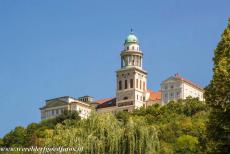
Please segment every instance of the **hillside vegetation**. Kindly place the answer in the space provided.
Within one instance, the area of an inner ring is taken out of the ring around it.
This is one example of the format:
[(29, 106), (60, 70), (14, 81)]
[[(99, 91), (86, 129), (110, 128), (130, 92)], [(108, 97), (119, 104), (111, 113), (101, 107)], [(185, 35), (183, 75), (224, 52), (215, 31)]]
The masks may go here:
[(60, 147), (83, 147), (82, 153), (98, 153), (102, 154), (113, 153), (162, 153), (203, 153), (206, 145), (205, 124), (207, 122), (208, 112), (206, 104), (197, 99), (189, 98), (188, 99), (175, 102), (171, 102), (164, 106), (161, 106), (157, 104), (149, 107), (136, 110), (132, 113), (124, 112), (119, 112), (114, 115), (110, 113), (106, 114), (100, 114), (94, 113), (87, 119), (80, 120), (77, 112), (66, 112), (57, 118), (44, 121), (40, 123), (32, 123), (25, 128), (21, 127), (17, 127), (2, 138), (2, 146), (11, 147), (28, 147), (33, 146)]

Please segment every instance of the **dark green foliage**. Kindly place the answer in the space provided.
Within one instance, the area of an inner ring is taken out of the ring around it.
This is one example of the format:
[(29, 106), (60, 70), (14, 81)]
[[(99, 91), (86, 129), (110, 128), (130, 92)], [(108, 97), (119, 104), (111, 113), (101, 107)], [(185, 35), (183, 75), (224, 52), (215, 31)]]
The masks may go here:
[(71, 111), (65, 110), (62, 114), (54, 118), (41, 121), (41, 125), (44, 126), (49, 127), (47, 128), (52, 128), (52, 129), (57, 125), (55, 124), (62, 123), (66, 120), (72, 120), (70, 121), (75, 122), (81, 119), (78, 112), (76, 111)]
[(209, 151), (207, 152), (214, 153), (228, 153), (230, 150), (230, 18), (229, 20), (228, 26), (225, 30), (222, 35), (222, 37), (214, 53), (214, 57), (213, 59), (214, 63), (213, 72), (213, 78), (210, 83), (206, 89), (205, 97), (207, 105), (212, 109), (209, 117), (209, 121), (207, 125), (207, 129), (209, 144)]
[(0, 141), (0, 146), (11, 147), (25, 147), (36, 146), (40, 146), (44, 145), (45, 140), (43, 139), (49, 134), (49, 130), (55, 128), (56, 124), (61, 123), (67, 123), (68, 120), (68, 124), (73, 124), (80, 120), (80, 116), (79, 116), (78, 112), (74, 111), (66, 111), (62, 114), (60, 115), (55, 118), (51, 119), (45, 120), (39, 123), (32, 123), (25, 128), (23, 127), (17, 127), (9, 133), (5, 135), (3, 139), (1, 140)]
[(183, 135), (179, 137), (176, 140), (175, 146), (176, 150), (176, 153), (179, 154), (193, 154), (198, 152), (198, 141), (197, 137), (195, 137), (188, 135)]
[(0, 138), (0, 146), (1, 148), (4, 144), (3, 139)]
[(2, 144), (6, 147), (23, 147), (25, 144), (25, 131), (26, 131), (24, 127), (19, 126), (17, 127), (9, 133), (4, 136), (3, 141), (4, 144)]
[(125, 124), (128, 122), (130, 115), (128, 112), (124, 112), (120, 111), (121, 112), (117, 112), (115, 115), (118, 120), (119, 121)]
[[(206, 147), (206, 137), (205, 135), (206, 129), (205, 125), (207, 121), (208, 114), (208, 110), (206, 104), (202, 102), (195, 98), (188, 98), (185, 100), (180, 100), (176, 102), (172, 101), (165, 106), (161, 106), (157, 104), (152, 106), (147, 107), (146, 109), (142, 108), (133, 112), (131, 116), (140, 116), (147, 120), (148, 124), (156, 127), (158, 131), (158, 137), (160, 141), (160, 153), (203, 153)], [(191, 143), (191, 148), (184, 148), (184, 144), (182, 147), (178, 147), (178, 145), (183, 138), (186, 138), (187, 145)], [(189, 136), (183, 136), (187, 134)], [(193, 139), (197, 142), (193, 142)], [(191, 139), (192, 141), (188, 141)], [(179, 141), (178, 140), (179, 137)]]
[(78, 112), (76, 111), (71, 111), (65, 110), (63, 113), (55, 118), (55, 122), (58, 123), (62, 123), (66, 120), (68, 119), (69, 120), (77, 120), (77, 121), (81, 119)]

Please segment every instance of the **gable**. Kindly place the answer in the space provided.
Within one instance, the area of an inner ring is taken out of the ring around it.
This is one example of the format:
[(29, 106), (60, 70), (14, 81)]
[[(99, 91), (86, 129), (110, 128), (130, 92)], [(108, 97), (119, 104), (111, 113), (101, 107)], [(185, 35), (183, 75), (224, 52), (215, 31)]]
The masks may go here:
[(41, 108), (41, 109), (54, 107), (63, 106), (67, 105), (69, 103), (59, 100), (56, 100), (48, 102), (44, 107)]
[(172, 83), (170, 82), (175, 82), (180, 81), (178, 79), (173, 76), (170, 77), (163, 81), (162, 82), (161, 84)]

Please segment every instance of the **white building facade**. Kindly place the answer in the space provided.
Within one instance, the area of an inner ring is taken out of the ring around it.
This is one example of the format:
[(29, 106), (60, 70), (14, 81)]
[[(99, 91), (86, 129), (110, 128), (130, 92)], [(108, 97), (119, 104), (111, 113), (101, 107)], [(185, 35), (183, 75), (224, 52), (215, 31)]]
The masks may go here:
[(200, 101), (204, 101), (203, 95), (204, 91), (203, 88), (182, 77), (177, 74), (173, 76), (172, 76), (165, 80), (161, 83), (161, 102), (163, 105), (167, 103), (172, 100), (185, 99), (190, 96), (194, 98), (198, 98)]
[(50, 119), (48, 118), (53, 118), (61, 114), (66, 110), (73, 111), (78, 111), (81, 118), (86, 118), (89, 116), (92, 109), (90, 102), (86, 102), (82, 101), (82, 99), (87, 100), (91, 100), (92, 98), (93, 97), (85, 96), (87, 97), (82, 97), (78, 99), (72, 97), (66, 96), (62, 97), (56, 98), (53, 99), (47, 100), (46, 101), (45, 105), (41, 108), (40, 107), (41, 116), (41, 120)]

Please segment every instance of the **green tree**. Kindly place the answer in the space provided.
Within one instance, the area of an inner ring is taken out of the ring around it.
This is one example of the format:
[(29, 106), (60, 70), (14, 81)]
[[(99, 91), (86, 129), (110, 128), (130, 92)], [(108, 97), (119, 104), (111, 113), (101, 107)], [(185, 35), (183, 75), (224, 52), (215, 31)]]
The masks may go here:
[(3, 140), (4, 139), (0, 138), (0, 146), (1, 148), (4, 144)]
[(47, 126), (46, 127), (54, 129), (53, 128), (57, 125), (55, 124), (62, 123), (66, 120), (71, 120), (69, 121), (74, 123), (80, 120), (82, 118), (78, 115), (80, 114), (76, 111), (73, 111), (65, 110), (62, 114), (54, 118), (48, 119), (41, 121), (41, 123), (39, 123), (43, 126)]
[(63, 113), (55, 118), (55, 122), (57, 123), (61, 123), (66, 120), (68, 119), (69, 120), (75, 120), (79, 121), (81, 119), (78, 112), (77, 111), (73, 111), (65, 110)]
[(128, 112), (120, 111), (119, 113), (118, 111), (115, 115), (117, 119), (121, 122), (125, 124), (128, 122), (130, 115)]
[(229, 146), (230, 140), (230, 98), (230, 20), (229, 18), (228, 26), (224, 31), (221, 39), (217, 47), (214, 52), (214, 56), (213, 61), (214, 61), (213, 74), (213, 78), (210, 83), (206, 89), (205, 96), (206, 102), (209, 106), (211, 108), (211, 112), (209, 117), (209, 121), (207, 125), (208, 134), (210, 151), (208, 152), (215, 153), (228, 153), (230, 150), (230, 144)]
[(181, 154), (192, 154), (197, 153), (198, 140), (197, 137), (195, 137), (188, 135), (183, 135), (179, 137), (176, 140), (175, 146), (176, 150), (176, 153)]
[(148, 126), (143, 118), (139, 117), (130, 117), (127, 121), (127, 123), (122, 123), (116, 119), (116, 118), (113, 114), (109, 113), (110, 114), (95, 114), (91, 115), (88, 119), (83, 119), (77, 123), (73, 128), (73, 126), (58, 124), (52, 134), (46, 138), (46, 146), (59, 147), (57, 146), (72, 147), (83, 147), (82, 153), (101, 154), (113, 153), (122, 154), (126, 153), (128, 154), (145, 153), (149, 153), (153, 154), (157, 152), (158, 148), (158, 139), (156, 129), (152, 126)]
[(26, 131), (26, 146), (37, 146), (38, 144), (38, 134), (39, 136), (38, 132), (40, 125), (36, 123), (31, 123), (31, 124), (27, 126)]
[(24, 147), (25, 145), (25, 138), (26, 134), (25, 129), (24, 127), (19, 126), (17, 127), (13, 130), (4, 136), (3, 139), (4, 144), (3, 145), (7, 147)]

